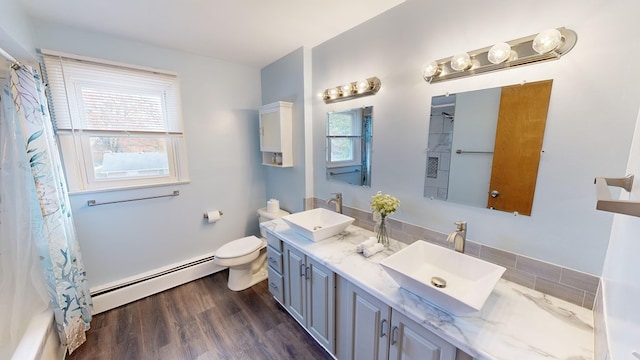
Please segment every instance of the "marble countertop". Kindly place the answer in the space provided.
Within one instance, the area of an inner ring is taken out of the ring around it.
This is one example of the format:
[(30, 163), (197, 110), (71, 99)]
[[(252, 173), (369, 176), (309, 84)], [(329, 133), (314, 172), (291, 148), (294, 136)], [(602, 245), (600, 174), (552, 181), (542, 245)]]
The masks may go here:
[(357, 285), (473, 357), (475, 359), (503, 359), (507, 360), (544, 359), (594, 359), (594, 324), (592, 311), (502, 279), (497, 284), (481, 311), (462, 316), (453, 316), (441, 310), (415, 295), (401, 288), (379, 265), (380, 261), (407, 245), (392, 239), (390, 246), (382, 252), (368, 258), (356, 252), (356, 245), (374, 235), (371, 231), (350, 225), (342, 234), (317, 242), (312, 242), (295, 233), (281, 219), (261, 223), (262, 227), (273, 233), (290, 245), (302, 251), (346, 279)]

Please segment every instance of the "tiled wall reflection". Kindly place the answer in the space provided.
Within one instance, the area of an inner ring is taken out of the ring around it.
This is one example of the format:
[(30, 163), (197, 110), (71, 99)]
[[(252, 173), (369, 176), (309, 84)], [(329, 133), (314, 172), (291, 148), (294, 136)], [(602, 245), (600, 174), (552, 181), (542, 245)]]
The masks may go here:
[[(593, 309), (596, 294), (599, 284), (599, 277), (494, 248), (467, 240), (465, 250), (466, 254), (503, 266), (507, 269), (502, 278), (507, 280), (578, 305), (589, 309)], [(415, 225), (398, 221), (393, 219), (389, 219), (390, 231), (390, 237), (408, 244), (420, 239), (446, 247), (451, 248), (451, 244), (446, 241), (447, 235)], [(353, 225), (373, 231), (375, 225), (371, 218), (372, 213), (343, 206), (343, 213), (356, 219)], [(328, 206), (324, 200), (315, 198), (305, 200), (306, 209), (321, 207), (334, 210), (333, 205)]]

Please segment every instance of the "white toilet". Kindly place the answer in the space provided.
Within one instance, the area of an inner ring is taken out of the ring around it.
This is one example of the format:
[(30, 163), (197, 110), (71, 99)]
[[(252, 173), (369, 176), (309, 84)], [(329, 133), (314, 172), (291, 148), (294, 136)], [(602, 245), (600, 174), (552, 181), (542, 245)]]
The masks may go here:
[[(214, 261), (217, 265), (229, 267), (229, 271), (228, 288), (234, 291), (240, 291), (246, 289), (259, 282), (267, 279), (266, 248), (266, 231), (261, 229), (261, 238), (250, 236), (234, 240), (222, 246), (216, 251)], [(258, 210), (259, 222), (269, 221), (288, 215), (289, 213), (283, 210), (271, 213), (266, 210), (266, 208), (262, 208)]]

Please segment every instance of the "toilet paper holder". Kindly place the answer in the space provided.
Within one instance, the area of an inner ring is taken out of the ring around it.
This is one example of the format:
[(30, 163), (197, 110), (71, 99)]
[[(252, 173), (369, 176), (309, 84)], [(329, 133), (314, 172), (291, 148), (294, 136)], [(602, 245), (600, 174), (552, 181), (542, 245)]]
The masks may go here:
[[(204, 212), (203, 214), (203, 218), (208, 219), (209, 217), (207, 212)], [(221, 217), (223, 215), (223, 211), (222, 210), (218, 210), (218, 211)]]

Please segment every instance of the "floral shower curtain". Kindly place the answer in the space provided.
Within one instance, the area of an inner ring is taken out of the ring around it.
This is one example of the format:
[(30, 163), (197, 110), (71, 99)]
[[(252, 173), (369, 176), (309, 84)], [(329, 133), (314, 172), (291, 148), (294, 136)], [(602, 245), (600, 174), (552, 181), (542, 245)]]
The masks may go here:
[(62, 165), (44, 92), (41, 78), (37, 70), (22, 64), (18, 69), (13, 69), (11, 73), (10, 84), (18, 120), (26, 146), (27, 157), (33, 178), (42, 216), (31, 221), (42, 221), (41, 226), (45, 236), (35, 244), (42, 265), (46, 285), (61, 341), (68, 348), (69, 354), (85, 341), (85, 333), (89, 328), (92, 304), (84, 266), (75, 232), (66, 183), (62, 169)]

